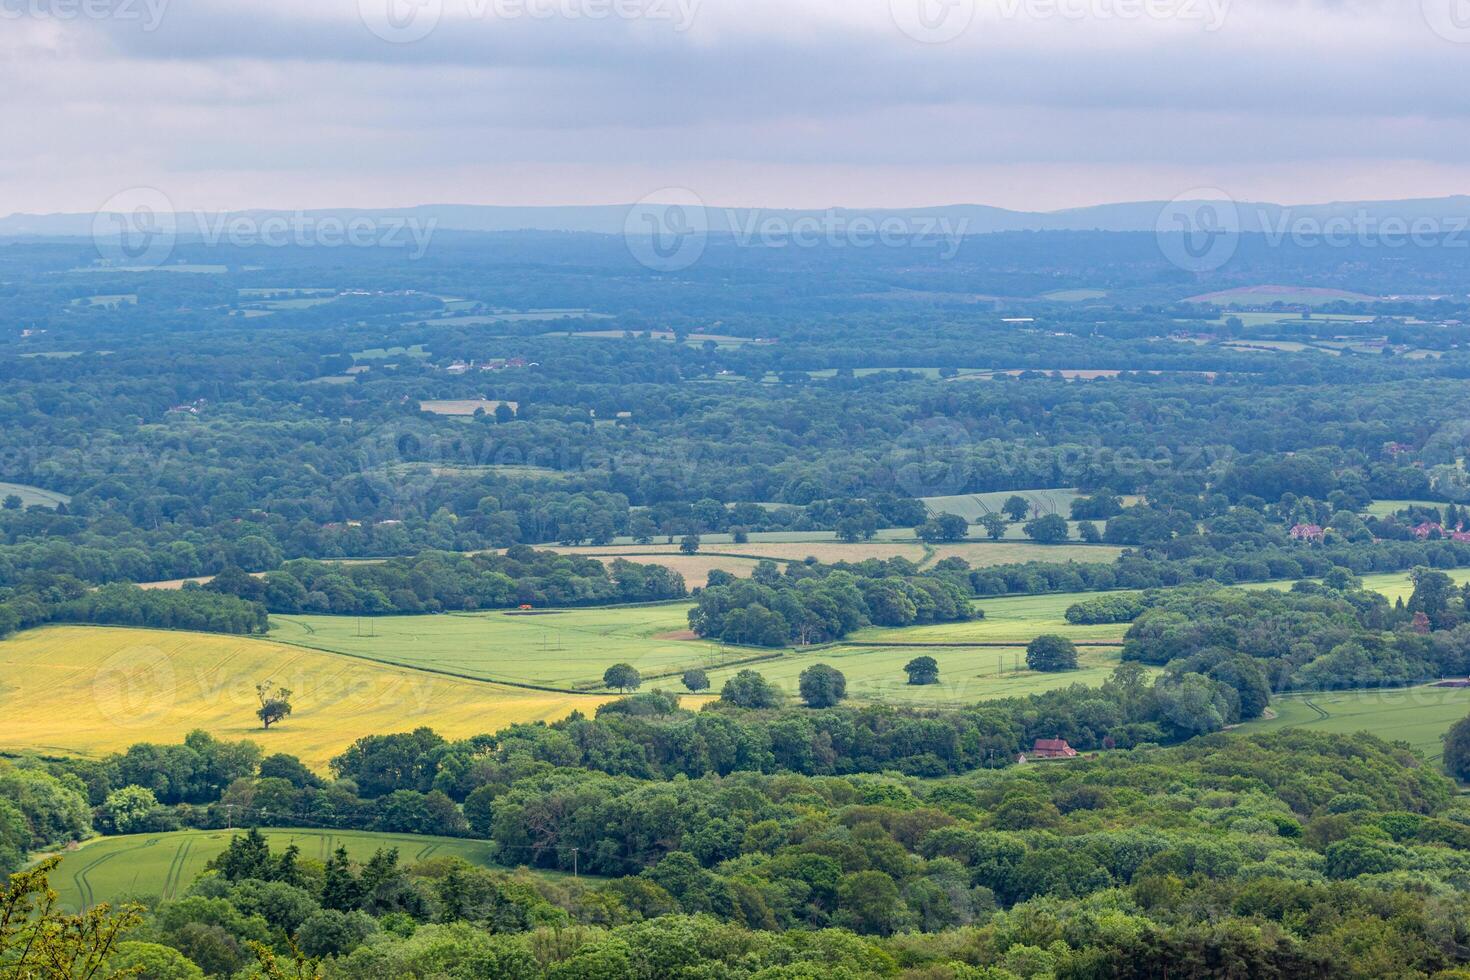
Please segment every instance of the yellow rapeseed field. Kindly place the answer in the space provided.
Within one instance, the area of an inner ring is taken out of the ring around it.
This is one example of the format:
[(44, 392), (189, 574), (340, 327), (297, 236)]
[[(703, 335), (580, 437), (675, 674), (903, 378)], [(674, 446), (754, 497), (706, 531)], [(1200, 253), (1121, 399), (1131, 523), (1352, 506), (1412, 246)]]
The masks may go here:
[[(59, 626), (26, 631), (0, 643), (0, 750), (96, 756), (142, 741), (177, 742), (196, 727), (224, 739), (254, 738), (267, 752), (288, 751), (317, 769), (361, 735), (406, 731), (425, 725), (450, 738), (492, 732), (513, 723), (560, 719), (577, 708), (589, 714), (610, 698), (535, 691), (432, 674), (251, 638), (195, 633), (119, 628)], [(266, 732), (255, 717), (257, 684), (265, 682), (292, 690), (293, 715)]]

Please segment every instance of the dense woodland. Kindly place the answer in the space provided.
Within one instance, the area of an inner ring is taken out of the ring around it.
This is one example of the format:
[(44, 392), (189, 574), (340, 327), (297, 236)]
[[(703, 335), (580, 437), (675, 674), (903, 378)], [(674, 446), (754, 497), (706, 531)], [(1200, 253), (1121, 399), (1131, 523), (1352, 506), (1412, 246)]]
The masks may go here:
[[(206, 733), (90, 759), (28, 756), (0, 762), (0, 870), (95, 835), (277, 826), (430, 834), (490, 841), (500, 870), (444, 859), (310, 860), (242, 832), (209, 871), (167, 901), (143, 888), (121, 916), (107, 964), (151, 977), (543, 977), (980, 978), (1470, 976), (1470, 813), (1437, 763), (1369, 735), (1239, 734), (1281, 692), (1403, 685), (1470, 673), (1470, 596), (1442, 571), (1470, 566), (1470, 318), (1460, 253), (1428, 248), (1382, 254), (1244, 236), (1234, 262), (1204, 277), (1170, 267), (1152, 235), (1055, 233), (978, 236), (948, 260), (929, 250), (748, 249), (714, 238), (703, 262), (672, 276), (637, 267), (619, 240), (587, 235), (441, 235), (417, 262), (390, 251), (177, 246), (175, 256), (223, 272), (123, 271), (102, 265), (84, 242), (0, 243), (0, 608), (0, 636), (53, 621), (263, 634), (273, 612), (372, 615), (689, 600), (695, 634), (770, 649), (836, 641), (863, 627), (966, 621), (997, 596), (1079, 592), (1068, 622), (1127, 626), (1123, 662), (1105, 683), (939, 709), (910, 709), (827, 696), (789, 700), (751, 666), (696, 712), (652, 689), (569, 718), (451, 741), (431, 732), (365, 732), (325, 770)], [(818, 529), (855, 543), (889, 532), (933, 547), (985, 537), (1112, 546), (1093, 561), (760, 563), (748, 580), (717, 572), (698, 590), (650, 557), (608, 563), (546, 551), (547, 545), (674, 543)], [(1188, 301), (1201, 293), (1273, 282), (1401, 298), (1246, 313)], [(1084, 495), (1064, 513), (1002, 507), (971, 523), (944, 500), (1070, 487)], [(1364, 574), (1412, 571), (1413, 596), (1395, 604), (1361, 588)], [(1017, 765), (1038, 739), (1066, 739), (1079, 759)], [(1470, 776), (1470, 728), (1445, 745), (1448, 771)], [(25, 930), (0, 933), (0, 971), (18, 961)], [(44, 861), (8, 890), (11, 903), (36, 897)], [(102, 935), (32, 909), (27, 920), (69, 935)], [(473, 414), (436, 413), (437, 402), (471, 402)], [(195, 579), (178, 591), (138, 584)]]
[[(142, 895), (111, 962), (147, 965), (168, 977), (226, 976), (273, 957), (336, 977), (460, 976), (465, 977), (737, 976), (1094, 977), (1226, 976), (1305, 977), (1459, 976), (1470, 913), (1459, 882), (1469, 870), (1470, 816), (1448, 782), (1412, 754), (1367, 735), (1211, 736), (1177, 748), (1110, 753), (1094, 760), (926, 780), (887, 775), (817, 776), (752, 770), (657, 782), (544, 762), (514, 733), (456, 746), (420, 731), (399, 751), (366, 741), (333, 764), (336, 781), (323, 781), (293, 760), (197, 735), (186, 746), (141, 746), (102, 763), (0, 768), (0, 825), (8, 851), (67, 840), (91, 828), (132, 831), (169, 825), (182, 814), (221, 809), (215, 795), (244, 811), (311, 806), (320, 826), (388, 825), (488, 837), (510, 866), (563, 868), (580, 853), (582, 876), (548, 879), (530, 871), (487, 871), (450, 858), (409, 865), (388, 849), (359, 864), (340, 852), (323, 864), (244, 833), (189, 888), (167, 902)], [(360, 809), (358, 791), (379, 795), (376, 808)], [(406, 779), (433, 790), (393, 789)], [(461, 811), (451, 800), (473, 784)]]

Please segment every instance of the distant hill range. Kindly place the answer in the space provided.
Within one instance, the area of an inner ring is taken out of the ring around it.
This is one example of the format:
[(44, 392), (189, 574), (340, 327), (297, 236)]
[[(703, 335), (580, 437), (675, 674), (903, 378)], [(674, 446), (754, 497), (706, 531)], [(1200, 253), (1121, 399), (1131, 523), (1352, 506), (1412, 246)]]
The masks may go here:
[[(1023, 231), (1075, 231), (1154, 232), (1169, 213), (1190, 213), (1207, 202), (1144, 202), (1101, 205), (1047, 212), (1028, 212), (981, 205), (960, 205), (905, 209), (764, 209), (705, 207), (704, 220), (712, 233), (750, 234), (771, 218), (776, 226), (791, 226), (802, 220), (841, 226), (856, 221), (879, 222), (897, 219), (947, 235)], [(274, 217), (309, 223), (330, 219), (344, 222), (367, 217), (376, 222), (432, 226), (439, 230), (474, 232), (540, 231), (622, 234), (635, 205), (521, 207), (444, 204), (392, 209), (329, 209), (302, 211), (181, 212), (178, 216), (178, 233), (209, 237), (212, 228), (217, 235), (225, 220), (241, 217), (257, 223)], [(1244, 232), (1288, 233), (1293, 222), (1353, 222), (1348, 228), (1393, 228), (1396, 224), (1427, 220), (1442, 223), (1446, 232), (1462, 231), (1470, 221), (1470, 195), (1444, 198), (1295, 205), (1237, 202), (1233, 226)], [(0, 219), (0, 236), (9, 239), (47, 237), (91, 237), (96, 215), (89, 213), (15, 214)]]

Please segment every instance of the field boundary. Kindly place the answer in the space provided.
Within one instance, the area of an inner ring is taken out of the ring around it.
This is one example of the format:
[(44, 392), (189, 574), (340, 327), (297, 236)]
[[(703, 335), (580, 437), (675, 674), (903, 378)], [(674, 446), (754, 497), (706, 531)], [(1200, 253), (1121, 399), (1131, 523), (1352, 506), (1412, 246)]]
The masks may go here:
[(688, 671), (693, 669), (708, 670), (724, 670), (756, 663), (763, 663), (784, 658), (794, 651), (788, 647), (762, 655), (704, 666), (683, 668), (654, 674), (642, 675), (642, 681), (654, 681), (679, 677)]
[[(273, 638), (268, 635), (246, 635), (245, 639), (260, 640), (375, 664), (480, 683), (542, 692), (586, 696), (597, 696), (598, 685), (576, 688), (563, 688), (470, 675), (449, 670), (405, 663), (399, 661), (370, 657), (366, 655), (328, 649), (288, 639)], [(719, 670), (748, 663), (777, 659), (790, 652), (790, 648), (783, 648), (770, 654), (719, 663), (703, 669)], [(676, 671), (650, 675), (645, 679), (662, 679), (681, 675), (686, 670), (695, 668), (687, 667)], [(303, 628), (306, 624), (297, 623), (287, 617), (280, 618)], [(644, 604), (658, 605), (663, 603)]]
[[(850, 647), (871, 648), (1016, 648), (1025, 647), (1029, 641), (1016, 641), (1012, 642), (998, 641), (944, 642), (910, 642), (842, 641), (835, 645)], [(1124, 645), (1123, 641), (1093, 641), (1079, 640), (1072, 643), (1078, 648), (1119, 648)]]
[[(249, 635), (246, 639), (260, 640), (378, 665), (394, 667), (405, 670), (469, 681), (481, 684), (494, 685), (542, 692), (586, 696), (588, 691), (500, 680), (462, 673), (445, 669), (405, 663), (399, 661), (369, 657), (365, 655), (334, 650), (286, 639), (272, 638), (268, 635)], [(282, 621), (295, 622), (283, 616)]]

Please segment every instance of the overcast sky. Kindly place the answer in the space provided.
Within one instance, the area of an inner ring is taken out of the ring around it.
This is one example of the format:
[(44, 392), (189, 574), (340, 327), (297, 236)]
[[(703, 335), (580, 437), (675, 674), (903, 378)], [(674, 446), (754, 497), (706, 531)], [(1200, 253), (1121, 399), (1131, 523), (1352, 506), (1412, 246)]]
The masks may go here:
[(0, 72), (4, 72), (4, 152), (0, 154), (0, 212), (94, 211), (114, 194), (136, 186), (158, 187), (180, 208), (396, 206), (424, 203), (539, 204), (626, 203), (670, 187), (689, 187), (711, 205), (830, 207), (978, 203), (1036, 210), (1172, 196), (1209, 186), (1241, 199), (1299, 202), (1434, 196), (1470, 191), (1470, 0), (674, 0), (0, 0)]

